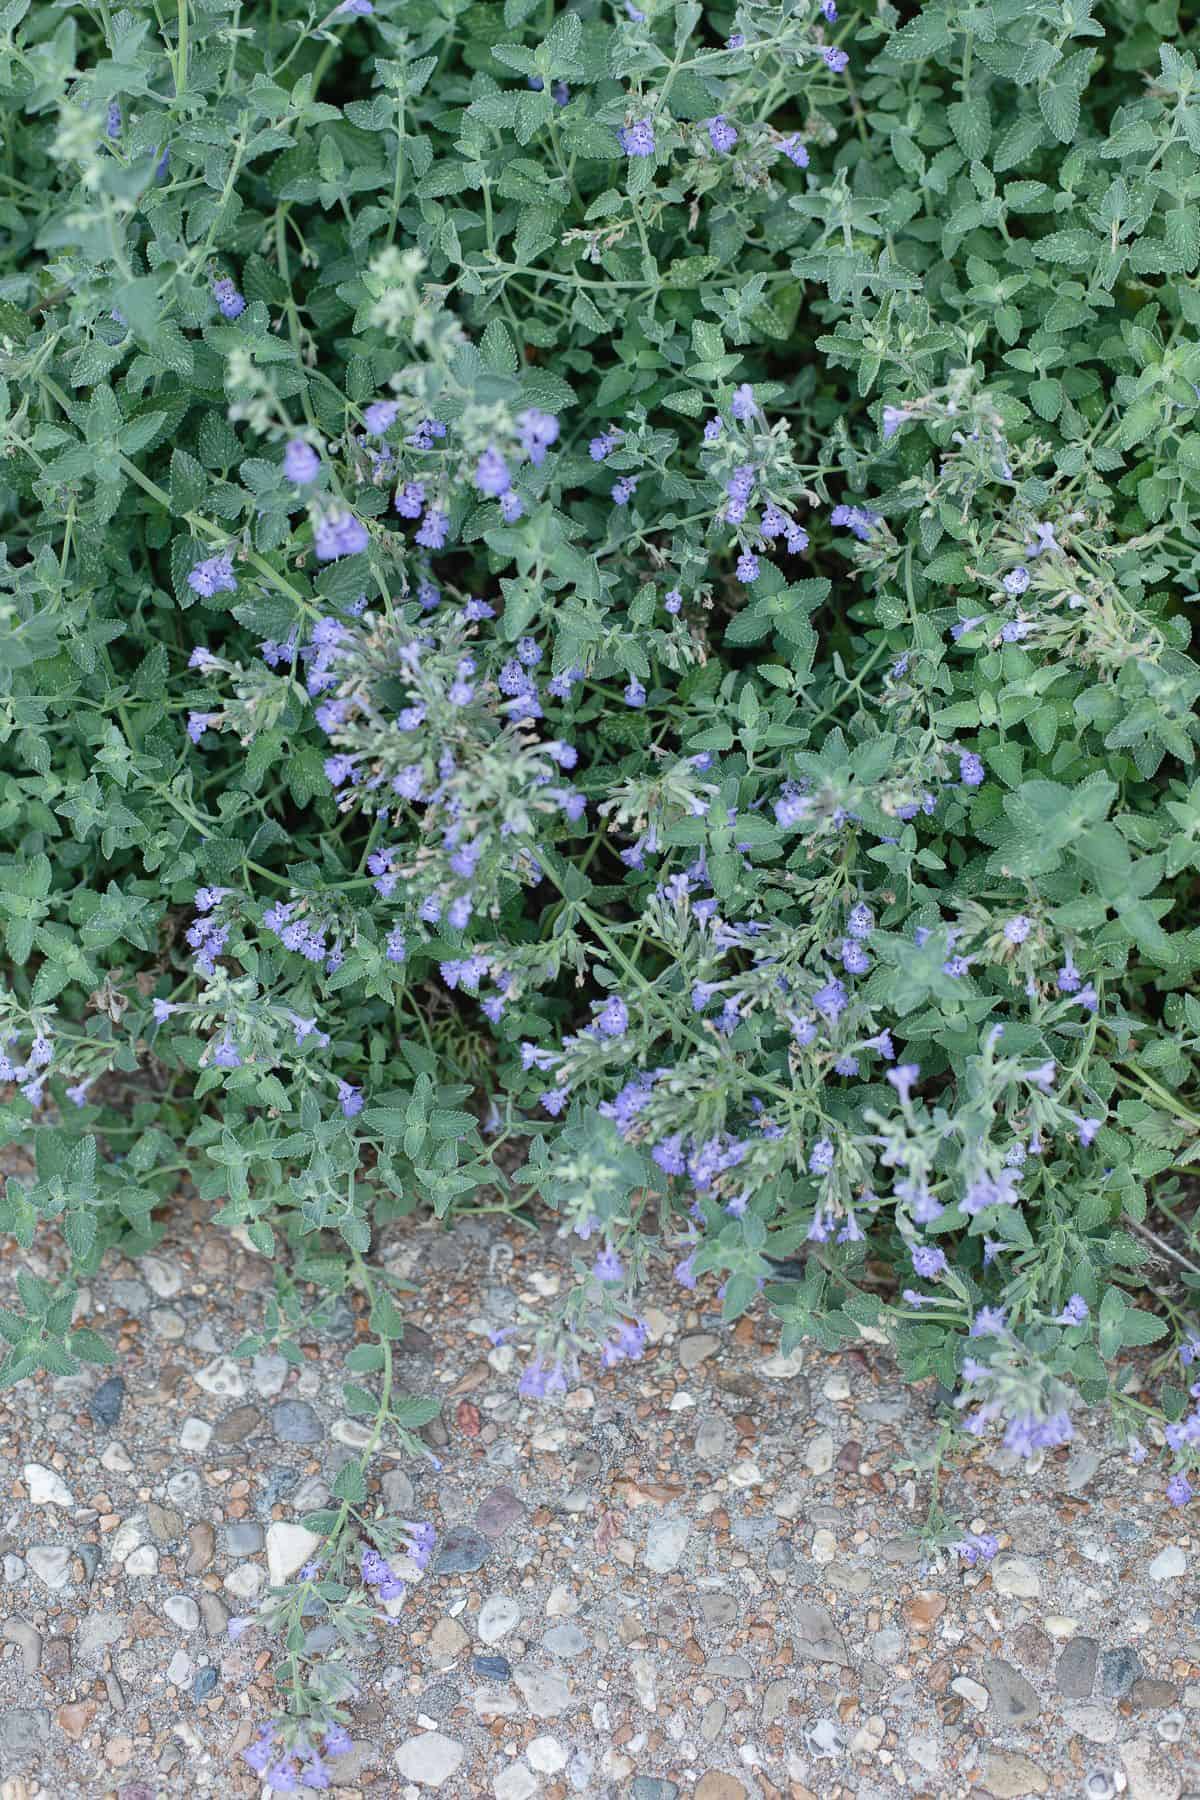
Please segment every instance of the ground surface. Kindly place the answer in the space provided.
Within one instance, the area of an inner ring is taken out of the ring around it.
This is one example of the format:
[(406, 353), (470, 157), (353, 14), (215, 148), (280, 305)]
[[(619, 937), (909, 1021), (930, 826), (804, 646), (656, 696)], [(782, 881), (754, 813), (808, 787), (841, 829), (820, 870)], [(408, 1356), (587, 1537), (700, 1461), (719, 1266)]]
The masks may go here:
[[(392, 1464), (389, 1495), (442, 1533), (440, 1559), (362, 1666), (353, 1755), (336, 1765), (345, 1795), (562, 1800), (574, 1794), (637, 1800), (1060, 1794), (1171, 1800), (1200, 1789), (1200, 1543), (1195, 1521), (1162, 1505), (1161, 1478), (1138, 1472), (1107, 1446), (1102, 1423), (1031, 1471), (985, 1446), (946, 1480), (945, 1504), (961, 1521), (1001, 1533), (1003, 1548), (990, 1570), (970, 1571), (916, 1542), (928, 1481), (902, 1466), (936, 1440), (932, 1395), (906, 1389), (880, 1349), (779, 1358), (772, 1322), (756, 1313), (731, 1330), (667, 1279), (649, 1297), (649, 1354), (536, 1408), (516, 1396), (522, 1340), (493, 1349), (487, 1334), (528, 1310), (547, 1314), (569, 1276), (566, 1244), (477, 1220), (443, 1235), (418, 1225), (393, 1228), (385, 1254), (416, 1282), (402, 1383), (445, 1401), (432, 1432), (445, 1468)], [(89, 1319), (119, 1345), (123, 1396), (95, 1397), (103, 1372), (27, 1385), (0, 1397), (0, 1800), (48, 1796), (255, 1795), (263, 1790), (237, 1754), (272, 1707), (267, 1640), (255, 1629), (231, 1645), (224, 1621), (247, 1610), (267, 1581), (265, 1532), (319, 1502), (357, 1430), (339, 1411), (339, 1383), (355, 1320), (297, 1371), (273, 1356), (235, 1365), (223, 1357), (260, 1318), (271, 1271), (185, 1207), (155, 1258), (106, 1270), (84, 1297)]]

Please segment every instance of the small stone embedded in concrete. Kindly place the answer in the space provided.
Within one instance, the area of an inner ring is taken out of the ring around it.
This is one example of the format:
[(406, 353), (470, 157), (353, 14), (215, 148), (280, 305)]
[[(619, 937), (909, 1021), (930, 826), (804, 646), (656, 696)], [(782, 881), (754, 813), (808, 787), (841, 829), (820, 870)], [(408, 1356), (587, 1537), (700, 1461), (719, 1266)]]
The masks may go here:
[(556, 1717), (570, 1705), (570, 1690), (566, 1681), (556, 1673), (528, 1664), (520, 1664), (514, 1670), (513, 1679), (524, 1697), (529, 1712), (536, 1718)]
[(492, 1680), (507, 1680), (511, 1678), (512, 1670), (509, 1661), (502, 1655), (482, 1655), (476, 1654), (472, 1659), (471, 1667), (474, 1672)]
[(483, 1500), (476, 1511), (475, 1522), (477, 1530), (490, 1539), (496, 1540), (525, 1518), (528, 1509), (510, 1487), (500, 1486), (490, 1492)]
[(997, 1593), (1016, 1598), (1037, 1598), (1041, 1592), (1041, 1579), (1037, 1567), (1026, 1558), (1015, 1555), (1002, 1555), (995, 1558), (990, 1569), (992, 1587)]
[(182, 1631), (189, 1634), (197, 1629), (200, 1623), (200, 1614), (198, 1605), (190, 1596), (177, 1594), (168, 1597), (163, 1604), (163, 1613)]
[(668, 1573), (677, 1567), (689, 1537), (690, 1525), (686, 1519), (661, 1519), (654, 1522), (649, 1528), (645, 1558), (646, 1567), (657, 1573)]
[(192, 1697), (195, 1702), (199, 1703), (208, 1697), (217, 1686), (219, 1678), (218, 1670), (210, 1664), (197, 1670), (192, 1687)]
[(58, 1545), (34, 1546), (26, 1550), (26, 1560), (40, 1582), (51, 1591), (57, 1591), (67, 1586), (70, 1579), (71, 1552), (67, 1547)]
[(680, 1364), (685, 1371), (693, 1370), (713, 1355), (719, 1347), (720, 1339), (712, 1333), (695, 1333), (681, 1338), (678, 1347), (678, 1356)]
[(1130, 1646), (1119, 1646), (1101, 1652), (1099, 1667), (1100, 1691), (1105, 1698), (1122, 1699), (1128, 1694), (1135, 1681), (1143, 1672), (1143, 1665), (1137, 1652)]
[(316, 1556), (324, 1540), (319, 1535), (296, 1523), (285, 1521), (274, 1521), (266, 1531), (266, 1544), (269, 1582), (272, 1587), (282, 1586), (308, 1561)]
[(1056, 1665), (1055, 1678), (1059, 1692), (1068, 1698), (1085, 1700), (1090, 1697), (1095, 1683), (1099, 1656), (1099, 1644), (1094, 1638), (1084, 1636), (1071, 1638), (1065, 1645)]
[(525, 1755), (530, 1767), (536, 1772), (546, 1774), (555, 1774), (566, 1767), (568, 1759), (566, 1751), (555, 1737), (547, 1735), (533, 1739), (526, 1747)]
[(1041, 1710), (1041, 1703), (1035, 1690), (1025, 1677), (1008, 1662), (1001, 1659), (988, 1658), (983, 1665), (983, 1682), (991, 1698), (999, 1722), (1021, 1723), (1036, 1718)]
[(401, 1775), (419, 1785), (438, 1789), (458, 1770), (466, 1752), (462, 1744), (438, 1731), (428, 1731), (407, 1740), (395, 1752), (395, 1761)]
[(97, 1424), (106, 1429), (114, 1428), (120, 1417), (127, 1385), (122, 1377), (115, 1375), (103, 1381), (95, 1390), (87, 1404), (90, 1415)]
[(1050, 1784), (1045, 1771), (1028, 1757), (1020, 1753), (993, 1749), (983, 1756), (981, 1782), (985, 1792), (996, 1800), (1021, 1800), (1025, 1796), (1047, 1794)]
[(520, 1618), (520, 1607), (511, 1597), (501, 1594), (487, 1596), (480, 1610), (476, 1626), (477, 1635), (482, 1643), (489, 1645), (497, 1643), (515, 1628)]
[(441, 1538), (431, 1566), (431, 1572), (435, 1575), (470, 1573), (480, 1568), (493, 1550), (493, 1544), (476, 1529), (464, 1525), (454, 1525)]
[(589, 1648), (589, 1638), (574, 1622), (567, 1621), (553, 1627), (544, 1634), (542, 1641), (544, 1647), (549, 1653), (562, 1660), (572, 1660)]
[(850, 1666), (843, 1637), (825, 1608), (808, 1602), (798, 1602), (794, 1610), (793, 1621), (796, 1634), (793, 1641), (796, 1655), (802, 1658)]
[(1141, 1736), (1121, 1745), (1119, 1754), (1128, 1784), (1129, 1800), (1179, 1800), (1183, 1786), (1179, 1770), (1168, 1758), (1164, 1751), (1149, 1738)]
[(1159, 1553), (1148, 1565), (1147, 1574), (1152, 1581), (1163, 1582), (1178, 1579), (1186, 1573), (1187, 1559), (1183, 1550), (1178, 1545), (1171, 1545)]
[(518, 1759), (500, 1771), (493, 1780), (493, 1792), (496, 1800), (530, 1800), (539, 1791), (539, 1785), (528, 1764)]
[(218, 1356), (195, 1373), (194, 1380), (204, 1391), (221, 1398), (242, 1398), (245, 1392), (244, 1378), (238, 1364), (228, 1357)]
[(271, 1411), (271, 1424), (275, 1436), (283, 1442), (298, 1445), (309, 1445), (321, 1442), (324, 1436), (324, 1429), (318, 1416), (307, 1401), (290, 1398), (278, 1403)]
[(56, 1471), (43, 1465), (31, 1463), (24, 1466), (24, 1479), (29, 1491), (30, 1502), (35, 1505), (51, 1505), (67, 1508), (75, 1504), (73, 1495)]

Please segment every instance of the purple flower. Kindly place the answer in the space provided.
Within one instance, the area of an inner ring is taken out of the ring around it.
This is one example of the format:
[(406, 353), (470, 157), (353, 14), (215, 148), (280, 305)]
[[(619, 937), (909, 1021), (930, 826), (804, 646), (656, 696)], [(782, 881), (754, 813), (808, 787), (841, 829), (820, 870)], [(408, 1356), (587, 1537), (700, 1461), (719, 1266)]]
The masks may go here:
[(1032, 922), (1026, 915), (1017, 915), (1007, 921), (1004, 927), (1004, 937), (1009, 944), (1016, 946), (1026, 941), (1032, 928)]
[(383, 437), (393, 424), (399, 411), (398, 402), (385, 400), (374, 402), (366, 408), (364, 415), (364, 423), (369, 434), (374, 437)]
[(625, 1003), (619, 995), (611, 995), (596, 1018), (596, 1029), (602, 1037), (613, 1038), (623, 1036), (628, 1028), (628, 1010)]
[(398, 489), (395, 499), (395, 508), (401, 516), (410, 519), (420, 518), (425, 502), (425, 487), (420, 481), (410, 481)]
[(1077, 1326), (1083, 1324), (1089, 1316), (1089, 1308), (1085, 1299), (1077, 1292), (1070, 1296), (1061, 1313), (1057, 1315), (1054, 1322), (1070, 1326)]
[(560, 430), (558, 418), (535, 408), (529, 408), (518, 415), (516, 419), (523, 454), (536, 466), (543, 462), (548, 448), (558, 439)]
[(444, 547), (447, 539), (450, 515), (439, 507), (430, 506), (426, 511), (420, 527), (415, 535), (415, 542), (422, 547), (431, 550), (439, 550)]
[(847, 972), (856, 975), (862, 975), (868, 972), (871, 966), (871, 959), (861, 943), (852, 937), (842, 941), (841, 950), (841, 957), (843, 965)]
[(924, 1279), (936, 1279), (947, 1270), (947, 1261), (943, 1250), (927, 1246), (917, 1246), (912, 1250), (911, 1259), (915, 1272)]
[(340, 0), (337, 12), (356, 17), (370, 17), (374, 11), (372, 0)]
[(709, 121), (707, 128), (708, 135), (714, 150), (719, 154), (727, 154), (738, 143), (738, 134), (734, 126), (722, 115), (718, 115)]
[(106, 118), (106, 134), (111, 141), (115, 141), (120, 138), (122, 127), (122, 114), (119, 102), (114, 99), (109, 102)]
[(730, 408), (733, 417), (736, 421), (745, 423), (753, 420), (759, 410), (750, 383), (742, 383), (735, 389)]
[(614, 504), (618, 507), (623, 507), (627, 505), (635, 492), (637, 484), (636, 478), (627, 476), (619, 479), (613, 486), (611, 490), (611, 497)]
[(549, 1365), (538, 1355), (523, 1371), (518, 1387), (519, 1394), (528, 1398), (542, 1398), (552, 1392), (565, 1392), (567, 1384), (565, 1367), (560, 1359)]
[(747, 584), (751, 584), (757, 580), (760, 574), (760, 566), (759, 559), (752, 552), (743, 551), (736, 564), (736, 572), (739, 579)]
[(1076, 1116), (1076, 1121), (1078, 1128), (1078, 1141), (1082, 1147), (1089, 1147), (1101, 1128), (1103, 1121), (1099, 1119), (1083, 1118)]
[(991, 1561), (998, 1551), (999, 1542), (993, 1533), (970, 1534), (963, 1539), (950, 1546), (970, 1567), (974, 1567), (980, 1560)]
[(819, 1175), (827, 1173), (832, 1169), (835, 1158), (835, 1147), (829, 1139), (823, 1138), (814, 1145), (809, 1158), (808, 1167), (810, 1174)]
[(187, 578), (189, 587), (201, 597), (210, 597), (219, 592), (236, 592), (237, 584), (234, 576), (231, 555), (227, 552), (222, 552), (194, 565)]
[(479, 491), (487, 497), (496, 498), (507, 492), (511, 485), (511, 478), (503, 456), (493, 447), (488, 447), (480, 457), (476, 468), (475, 483)]
[(1030, 578), (1028, 569), (1021, 564), (1003, 576), (1003, 585), (1007, 593), (1012, 597), (1016, 597), (1024, 593), (1029, 588)]
[(815, 992), (813, 996), (813, 1005), (821, 1015), (831, 1021), (836, 1020), (847, 1004), (848, 998), (845, 987), (841, 980), (835, 977)]
[(187, 733), (192, 743), (198, 745), (204, 733), (208, 727), (219, 719), (220, 715), (215, 713), (205, 713), (193, 711), (188, 715)]
[(646, 689), (635, 676), (631, 676), (630, 681), (622, 692), (627, 705), (633, 708), (639, 708), (644, 705), (646, 698)]
[(362, 1111), (364, 1102), (361, 1090), (344, 1080), (338, 1080), (337, 1097), (344, 1118), (351, 1119)]
[(638, 1360), (644, 1352), (646, 1343), (645, 1329), (639, 1321), (620, 1320), (617, 1325), (615, 1336), (606, 1343), (602, 1351), (602, 1359), (606, 1367), (611, 1367), (625, 1359)]
[(697, 1277), (694, 1267), (694, 1253), (692, 1253), (675, 1266), (674, 1273), (675, 1278), (685, 1289), (694, 1290), (697, 1285)]
[(805, 169), (809, 164), (809, 153), (799, 134), (793, 133), (781, 141), (779, 148), (797, 168)]
[(329, 562), (365, 551), (369, 542), (369, 533), (361, 521), (349, 512), (331, 511), (318, 521), (314, 534), (314, 548), (318, 561)]
[(326, 1757), (338, 1757), (348, 1754), (353, 1748), (353, 1741), (346, 1729), (339, 1723), (332, 1723), (325, 1728), (322, 1747), (323, 1753)]
[(830, 523), (836, 528), (849, 529), (856, 538), (864, 542), (868, 541), (874, 527), (881, 522), (881, 516), (869, 509), (842, 504), (835, 507), (830, 516)]
[(840, 73), (848, 66), (849, 58), (847, 52), (837, 47), (823, 47), (821, 53), (824, 60), (831, 72)]
[(677, 589), (672, 589), (664, 596), (664, 607), (667, 612), (676, 616), (682, 608), (683, 600), (681, 592)]
[(851, 910), (848, 916), (846, 929), (849, 936), (858, 940), (864, 940), (870, 936), (874, 928), (874, 916), (870, 907), (863, 902), (859, 902)]
[(606, 1283), (622, 1281), (624, 1277), (624, 1268), (620, 1257), (611, 1245), (607, 1245), (598, 1254), (594, 1263), (592, 1272), (597, 1279)]
[(1006, 1309), (999, 1307), (980, 1306), (971, 1323), (969, 1336), (976, 1337), (1002, 1334), (1006, 1328)]
[(1182, 1471), (1172, 1476), (1166, 1485), (1166, 1496), (1172, 1506), (1181, 1507), (1187, 1505), (1193, 1496), (1193, 1490), (1186, 1476)]
[(511, 488), (499, 496), (499, 505), (502, 518), (505, 522), (510, 524), (514, 523), (523, 515), (524, 507), (521, 497), (515, 489)]
[(913, 1087), (920, 1076), (920, 1066), (914, 1063), (905, 1063), (887, 1071), (886, 1078), (895, 1089), (903, 1105), (907, 1103)]
[(656, 148), (652, 122), (648, 117), (619, 130), (618, 137), (622, 148), (630, 158), (642, 158), (652, 156)]
[(961, 752), (959, 759), (959, 774), (963, 785), (973, 789), (979, 787), (985, 779), (985, 770), (981, 758), (973, 752)]
[(619, 444), (621, 433), (610, 431), (592, 438), (589, 442), (589, 454), (592, 460), (598, 462), (604, 461), (607, 456)]
[(235, 1069), (241, 1066), (242, 1060), (238, 1051), (228, 1031), (217, 1044), (214, 1050), (212, 1060), (215, 1066), (227, 1069)]
[(244, 298), (237, 290), (233, 281), (226, 276), (216, 280), (213, 285), (213, 294), (222, 315), (229, 320), (236, 320), (245, 309), (246, 303)]

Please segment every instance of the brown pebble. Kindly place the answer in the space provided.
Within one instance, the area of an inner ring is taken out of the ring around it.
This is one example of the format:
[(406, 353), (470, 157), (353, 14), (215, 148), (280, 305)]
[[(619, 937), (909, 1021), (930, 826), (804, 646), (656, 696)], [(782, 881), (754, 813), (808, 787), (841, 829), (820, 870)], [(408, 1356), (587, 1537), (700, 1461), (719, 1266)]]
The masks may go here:
[(90, 1726), (98, 1710), (96, 1700), (89, 1700), (65, 1704), (58, 1709), (55, 1716), (58, 1724), (67, 1737), (73, 1741), (78, 1741)]

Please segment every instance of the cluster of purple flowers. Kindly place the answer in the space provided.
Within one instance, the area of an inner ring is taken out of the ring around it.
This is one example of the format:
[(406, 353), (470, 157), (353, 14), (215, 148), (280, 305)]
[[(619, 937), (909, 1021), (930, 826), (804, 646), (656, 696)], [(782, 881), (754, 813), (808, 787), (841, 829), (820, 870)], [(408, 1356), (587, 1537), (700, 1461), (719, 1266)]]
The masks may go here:
[(236, 320), (245, 309), (246, 301), (237, 289), (233, 280), (227, 277), (220, 277), (213, 282), (213, 294), (220, 312), (228, 320)]
[(369, 545), (369, 533), (361, 520), (347, 510), (338, 508), (321, 515), (315, 525), (313, 542), (317, 559), (322, 562), (329, 562), (360, 553)]
[(189, 587), (201, 597), (209, 598), (220, 592), (237, 592), (237, 584), (234, 574), (230, 552), (221, 552), (194, 565), (187, 578)]
[(297, 1734), (289, 1745), (276, 1725), (267, 1724), (261, 1727), (257, 1739), (242, 1752), (243, 1759), (276, 1793), (292, 1793), (302, 1786), (323, 1791), (332, 1787), (331, 1778), (323, 1759), (344, 1756), (352, 1750), (353, 1742), (345, 1728), (332, 1721), (323, 1728), (319, 1750), (304, 1733)]
[(999, 1542), (995, 1534), (970, 1532), (950, 1546), (969, 1567), (975, 1567), (980, 1561), (990, 1562), (998, 1552)]
[[(0, 1052), (0, 1082), (16, 1082), (23, 1097), (36, 1109), (43, 1105), (45, 1073), (53, 1059), (55, 1052), (53, 1040), (48, 1030), (40, 1029), (35, 1032), (25, 1062), (14, 1061), (9, 1052), (20, 1040), (20, 1032), (9, 1033), (4, 1051)], [(81, 1083), (75, 1091), (68, 1089), (68, 1094), (75, 1104), (82, 1105), (88, 1083)]]

